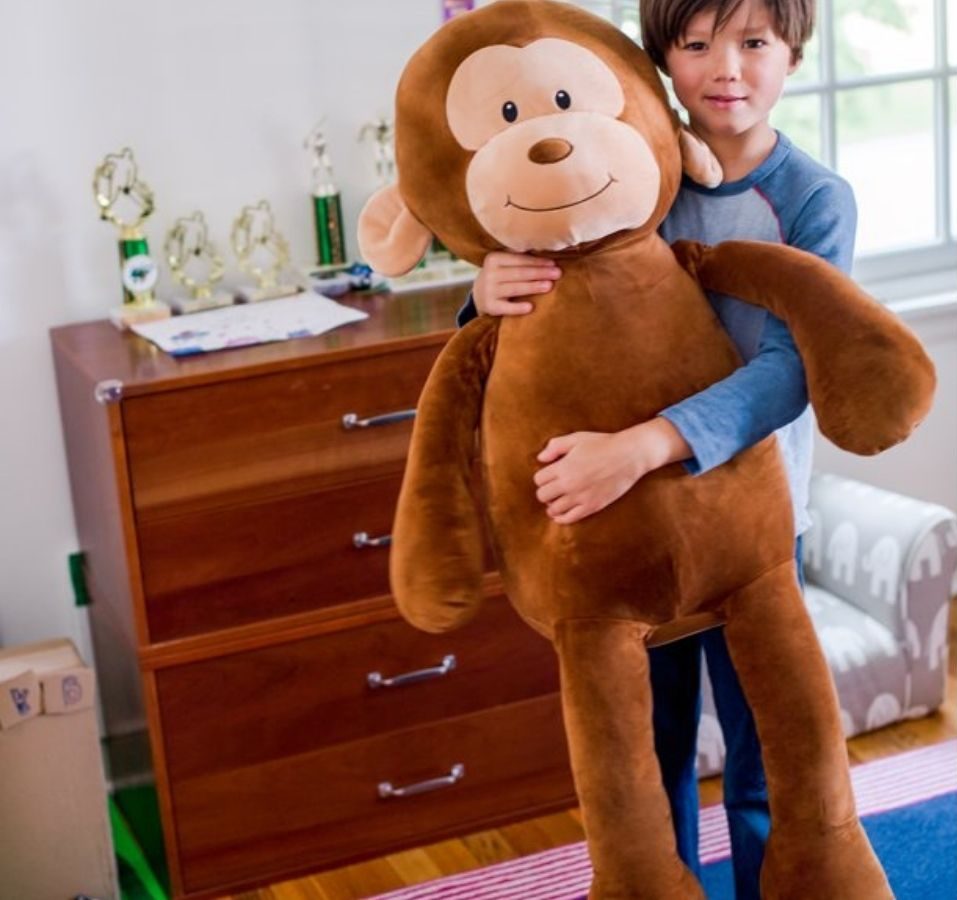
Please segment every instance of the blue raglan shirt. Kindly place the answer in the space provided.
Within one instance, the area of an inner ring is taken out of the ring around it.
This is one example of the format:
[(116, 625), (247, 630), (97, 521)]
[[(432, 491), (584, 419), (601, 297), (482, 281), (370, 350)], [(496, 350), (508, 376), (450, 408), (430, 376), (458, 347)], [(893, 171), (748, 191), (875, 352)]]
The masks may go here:
[[(694, 476), (707, 472), (773, 432), (777, 435), (786, 467), (795, 514), (796, 535), (802, 533), (810, 523), (807, 506), (813, 447), (813, 418), (808, 404), (804, 369), (791, 335), (782, 321), (765, 310), (729, 296), (709, 293), (709, 300), (746, 364), (723, 380), (659, 413), (677, 427), (695, 455), (684, 464)], [(781, 242), (813, 253), (848, 272), (852, 264), (857, 208), (848, 183), (812, 159), (781, 133), (769, 157), (745, 178), (709, 190), (685, 178), (670, 213), (662, 225), (661, 234), (670, 243), (683, 238), (713, 245), (730, 239)], [(459, 326), (477, 315), (471, 296), (457, 317)]]
[[(802, 533), (810, 524), (807, 507), (813, 452), (814, 419), (808, 404), (804, 368), (790, 333), (782, 321), (764, 309), (725, 295), (709, 293), (709, 300), (746, 364), (727, 378), (661, 412), (680, 431), (695, 455), (684, 464), (692, 474), (704, 474), (774, 431), (784, 458), (794, 507), (796, 535)], [(769, 157), (746, 177), (709, 190), (685, 178), (673, 208), (660, 229), (668, 243), (684, 238), (712, 245), (736, 238), (784, 243), (816, 254), (846, 272), (851, 269), (857, 218), (854, 196), (848, 183), (795, 146), (781, 133)]]

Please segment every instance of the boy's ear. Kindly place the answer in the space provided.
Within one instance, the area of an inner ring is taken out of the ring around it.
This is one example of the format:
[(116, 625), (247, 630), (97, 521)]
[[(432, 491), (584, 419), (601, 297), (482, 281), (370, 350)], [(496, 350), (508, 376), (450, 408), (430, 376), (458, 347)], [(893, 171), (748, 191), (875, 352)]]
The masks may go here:
[(361, 255), (374, 270), (386, 276), (399, 276), (412, 270), (424, 256), (432, 241), (432, 233), (413, 216), (402, 199), (397, 186), (393, 184), (380, 189), (368, 200), (359, 216), (358, 227), (358, 242)]
[(721, 166), (713, 152), (703, 140), (696, 135), (684, 124), (679, 124), (679, 140), (683, 169), (686, 175), (694, 181), (708, 188), (714, 188), (721, 184), (724, 176)]

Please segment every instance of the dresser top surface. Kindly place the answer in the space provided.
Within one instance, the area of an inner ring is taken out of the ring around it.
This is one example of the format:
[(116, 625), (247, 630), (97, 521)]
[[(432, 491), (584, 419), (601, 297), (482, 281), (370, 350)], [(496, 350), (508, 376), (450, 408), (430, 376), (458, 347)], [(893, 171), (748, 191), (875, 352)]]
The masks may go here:
[(123, 383), (124, 395), (139, 394), (271, 372), (444, 342), (455, 326), (455, 314), (468, 295), (470, 284), (418, 290), (395, 295), (387, 293), (347, 295), (337, 301), (368, 313), (367, 319), (340, 327), (322, 335), (176, 358), (135, 333), (118, 331), (107, 319), (52, 328), (50, 334), (56, 357), (93, 383), (113, 378)]

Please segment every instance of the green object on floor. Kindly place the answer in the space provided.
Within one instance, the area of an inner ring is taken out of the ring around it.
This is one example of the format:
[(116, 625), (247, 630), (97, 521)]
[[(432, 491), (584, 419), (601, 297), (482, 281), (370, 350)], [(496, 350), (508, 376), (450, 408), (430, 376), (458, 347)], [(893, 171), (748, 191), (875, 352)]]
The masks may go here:
[(170, 892), (165, 865), (161, 830), (155, 789), (149, 786), (121, 789), (111, 797), (109, 805), (112, 831), (118, 866), (122, 900), (169, 900)]

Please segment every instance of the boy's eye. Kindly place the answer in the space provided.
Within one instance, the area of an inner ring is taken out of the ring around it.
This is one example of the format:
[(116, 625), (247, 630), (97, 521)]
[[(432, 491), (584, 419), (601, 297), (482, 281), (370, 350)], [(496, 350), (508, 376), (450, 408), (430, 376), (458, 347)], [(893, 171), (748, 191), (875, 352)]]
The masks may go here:
[(685, 50), (694, 51), (701, 51), (706, 49), (706, 44), (702, 41), (692, 41), (685, 44), (684, 47)]
[(767, 43), (764, 39), (758, 38), (749, 39), (744, 42), (744, 46), (748, 49), (759, 49), (767, 45)]

